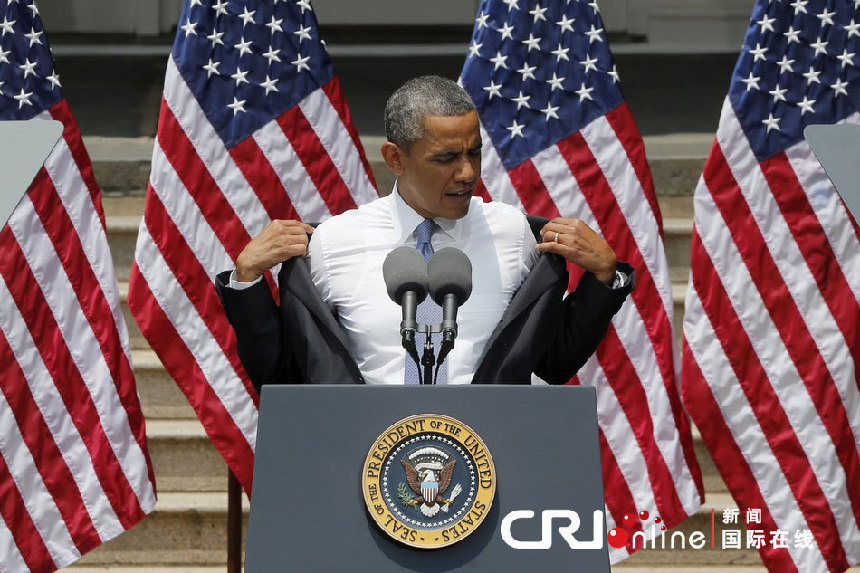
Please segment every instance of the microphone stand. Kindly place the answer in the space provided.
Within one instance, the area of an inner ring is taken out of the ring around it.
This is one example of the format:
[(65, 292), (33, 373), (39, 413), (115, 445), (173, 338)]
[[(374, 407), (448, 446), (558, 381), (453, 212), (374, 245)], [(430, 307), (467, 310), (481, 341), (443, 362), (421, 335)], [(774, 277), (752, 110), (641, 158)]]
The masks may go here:
[[(417, 326), (416, 331), (421, 332), (425, 334), (425, 340), (421, 364), (423, 367), (423, 377), (420, 382), (423, 384), (435, 384), (434, 367), (436, 360), (431, 334), (442, 332), (442, 324), (430, 325), (422, 325)], [(439, 364), (436, 368), (436, 374), (438, 374), (438, 369), (442, 362), (443, 357), (440, 356)], [(418, 363), (416, 351), (415, 361), (417, 366)], [(422, 369), (419, 366), (419, 375)]]

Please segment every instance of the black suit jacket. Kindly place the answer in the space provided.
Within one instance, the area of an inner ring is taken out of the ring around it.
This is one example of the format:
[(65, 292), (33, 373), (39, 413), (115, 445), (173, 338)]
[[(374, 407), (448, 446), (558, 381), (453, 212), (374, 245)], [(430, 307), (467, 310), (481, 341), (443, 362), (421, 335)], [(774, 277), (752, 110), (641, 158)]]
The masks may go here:
[[(587, 361), (605, 334), (612, 316), (617, 312), (633, 287), (634, 271), (630, 265), (619, 262), (619, 269), (630, 277), (625, 288), (612, 289), (601, 283), (590, 273), (585, 273), (574, 292), (563, 299), (568, 283), (566, 263), (562, 257), (543, 253), (513, 298), (488, 341), (473, 378), (472, 384), (530, 384), (532, 372), (552, 384), (564, 384)], [(229, 288), (230, 270), (217, 275), (215, 285), (237, 337), (239, 355), (257, 391), (266, 383), (365, 383), (348, 348), (346, 337), (312, 282), (307, 264), (303, 258), (293, 258), (283, 264), (279, 274), (280, 306), (276, 305), (267, 283), (263, 280), (242, 292)], [(547, 220), (539, 217), (529, 217), (535, 234)]]

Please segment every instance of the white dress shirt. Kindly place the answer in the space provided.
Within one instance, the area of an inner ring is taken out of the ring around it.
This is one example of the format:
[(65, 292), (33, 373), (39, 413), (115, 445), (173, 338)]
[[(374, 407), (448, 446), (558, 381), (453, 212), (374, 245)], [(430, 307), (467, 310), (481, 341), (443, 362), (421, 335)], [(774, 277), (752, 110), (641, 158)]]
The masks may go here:
[[(326, 304), (337, 314), (358, 367), (368, 384), (404, 384), (406, 357), (400, 335), (401, 308), (388, 297), (382, 273), (383, 261), (393, 249), (402, 245), (416, 245), (415, 229), (424, 219), (403, 201), (396, 188), (391, 194), (325, 221), (312, 234), (307, 256), (312, 278)], [(453, 349), (448, 356), (448, 384), (469, 384), (486, 344), (512, 297), (537, 260), (536, 242), (524, 215), (517, 209), (499, 202), (485, 203), (480, 198), (473, 198), (466, 216), (456, 220), (436, 218), (439, 228), (431, 238), (434, 250), (449, 246), (462, 250), (471, 261), (473, 268), (473, 292), (457, 313), (458, 335)], [(250, 284), (234, 282), (231, 276), (231, 287), (241, 288)]]

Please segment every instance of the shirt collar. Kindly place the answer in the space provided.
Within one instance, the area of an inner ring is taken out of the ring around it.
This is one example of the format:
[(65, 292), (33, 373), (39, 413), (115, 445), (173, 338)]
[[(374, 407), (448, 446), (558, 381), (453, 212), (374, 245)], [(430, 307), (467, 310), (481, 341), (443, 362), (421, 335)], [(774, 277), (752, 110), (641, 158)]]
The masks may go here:
[[(398, 191), (397, 183), (395, 182), (391, 195), (394, 197), (393, 221), (396, 235), (398, 238), (398, 243), (406, 243), (410, 236), (414, 233), (415, 229), (425, 218), (420, 215), (405, 202)], [(463, 219), (451, 219), (440, 217), (434, 219), (441, 231), (457, 242), (461, 239), (464, 227), (463, 220), (470, 216), (472, 209)]]

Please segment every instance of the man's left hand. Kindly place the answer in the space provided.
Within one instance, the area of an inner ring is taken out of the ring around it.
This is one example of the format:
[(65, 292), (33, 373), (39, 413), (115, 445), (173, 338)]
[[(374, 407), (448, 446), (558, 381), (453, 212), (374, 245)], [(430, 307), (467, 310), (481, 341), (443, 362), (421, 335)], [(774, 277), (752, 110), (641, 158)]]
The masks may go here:
[(542, 242), (536, 246), (540, 252), (551, 252), (562, 256), (569, 261), (594, 274), (596, 278), (605, 284), (611, 285), (615, 277), (617, 262), (616, 255), (614, 251), (605, 240), (581, 220), (560, 217), (552, 220), (544, 226), (541, 232)]

